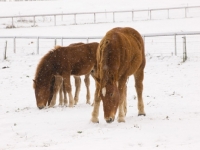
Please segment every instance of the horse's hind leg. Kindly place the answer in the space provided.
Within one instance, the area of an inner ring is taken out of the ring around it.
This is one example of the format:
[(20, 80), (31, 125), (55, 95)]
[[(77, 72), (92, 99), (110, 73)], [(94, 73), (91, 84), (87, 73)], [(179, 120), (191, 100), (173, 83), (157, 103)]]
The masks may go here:
[(60, 89), (62, 85), (63, 79), (60, 75), (55, 75), (55, 81), (53, 89), (53, 96), (50, 104), (49, 107), (53, 107), (56, 103), (56, 100), (57, 94)]
[(86, 74), (85, 77), (85, 79), (84, 80), (87, 91), (86, 98), (86, 104), (90, 104), (90, 88), (89, 90), (90, 82), (90, 77), (89, 79), (90, 74)]
[(143, 97), (142, 99), (143, 85), (143, 81), (144, 75), (143, 68), (139, 68), (139, 70), (134, 74), (135, 82), (135, 86), (137, 94), (138, 100), (138, 115), (144, 115), (144, 116), (146, 115), (144, 110)]
[(125, 85), (124, 94), (124, 105), (123, 103), (124, 107), (124, 112), (126, 116), (127, 112), (127, 85)]
[(80, 90), (81, 84), (81, 80), (80, 76), (74, 76), (75, 80), (75, 84), (76, 90), (75, 89), (74, 103), (76, 105), (78, 103)]
[(72, 91), (70, 79), (70, 75), (69, 74), (65, 74), (64, 76), (63, 74), (64, 79), (63, 82), (64, 80), (64, 85), (69, 97), (69, 107), (74, 107), (74, 100), (72, 95)]
[(59, 91), (59, 105), (62, 106), (64, 102), (63, 99), (63, 85), (62, 83)]
[(68, 102), (67, 98), (67, 94), (64, 83), (63, 83), (62, 87), (63, 89), (64, 101), (64, 105), (67, 106)]

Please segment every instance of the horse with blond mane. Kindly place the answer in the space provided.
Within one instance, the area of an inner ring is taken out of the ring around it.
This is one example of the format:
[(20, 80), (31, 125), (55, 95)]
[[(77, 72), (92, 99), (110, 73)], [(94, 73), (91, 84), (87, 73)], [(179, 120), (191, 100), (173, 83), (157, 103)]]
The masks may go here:
[(142, 38), (138, 31), (129, 27), (121, 28), (118, 27), (108, 31), (101, 41), (97, 50), (97, 65), (92, 73), (92, 75), (96, 82), (96, 89), (94, 99), (94, 104), (91, 121), (95, 123), (99, 123), (99, 118), (98, 120), (100, 101), (102, 100), (103, 103), (104, 117), (107, 123), (110, 123), (114, 121), (117, 110), (118, 108), (118, 122), (125, 122), (125, 116), (127, 112), (127, 104), (126, 99), (127, 87), (126, 83), (129, 76), (134, 75), (136, 92), (137, 92), (138, 102), (138, 111), (139, 109), (138, 115), (145, 115), (144, 106), (142, 97), (144, 72), (145, 62), (144, 43)]
[(73, 46), (61, 47), (59, 46), (50, 51), (44, 56), (43, 57), (39, 63), (36, 70), (35, 77), (33, 85), (35, 92), (37, 107), (40, 109), (44, 108), (47, 104), (47, 101), (49, 106), (51, 101), (50, 97), (52, 97), (52, 81), (55, 77), (55, 75), (59, 75), (62, 76), (63, 82), (65, 89), (68, 94), (69, 98), (69, 107), (73, 107), (74, 105), (74, 100), (72, 94), (72, 90), (71, 86), (70, 77), (72, 75), (79, 76), (89, 74), (93, 68), (96, 63), (96, 51), (99, 43), (95, 42), (92, 43), (84, 44)]

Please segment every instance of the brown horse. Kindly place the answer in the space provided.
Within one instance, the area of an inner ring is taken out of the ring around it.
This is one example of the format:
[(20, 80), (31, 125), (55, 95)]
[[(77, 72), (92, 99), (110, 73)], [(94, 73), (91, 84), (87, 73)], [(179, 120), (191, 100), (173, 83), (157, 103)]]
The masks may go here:
[[(68, 102), (65, 89), (63, 82), (63, 80), (62, 76), (58, 75), (55, 75), (55, 77), (52, 81), (51, 95), (50, 96), (48, 104), (49, 104), (49, 107), (53, 107), (56, 103), (56, 98), (59, 91), (59, 105), (67, 105)], [(80, 90), (81, 84), (81, 80), (80, 76), (75, 76), (74, 74), (75, 83), (75, 87), (74, 104), (76, 105), (78, 103)], [(87, 75), (86, 73), (84, 80), (86, 88), (87, 93), (86, 94), (86, 104), (90, 104), (90, 92), (89, 88), (90, 84), (90, 77), (89, 79), (90, 73), (88, 73)], [(85, 43), (79, 42), (81, 43), (75, 43), (68, 45), (71, 46), (76, 46), (84, 44)], [(64, 94), (64, 98), (63, 100), (63, 96)]]
[(127, 80), (130, 75), (134, 75), (135, 81), (135, 85), (138, 98), (138, 108), (139, 112), (138, 115), (145, 115), (144, 108), (143, 100), (142, 98), (144, 70), (145, 64), (144, 44), (141, 35), (134, 29), (127, 27), (125, 28), (115, 28), (107, 32), (103, 39), (101, 41), (98, 48), (97, 53), (97, 65), (94, 69), (92, 75), (95, 79), (96, 83), (96, 88), (94, 100), (94, 106), (92, 114), (92, 118), (91, 121), (95, 123), (99, 122), (98, 118), (99, 112), (99, 107), (101, 99), (103, 100), (104, 117), (107, 123), (110, 123), (114, 121), (117, 109), (119, 108), (118, 113), (119, 111), (118, 118), (118, 122), (125, 122), (125, 117), (127, 110), (126, 104)]
[(75, 46), (59, 47), (57, 47), (50, 51), (42, 58), (37, 67), (33, 86), (35, 90), (35, 92), (36, 102), (39, 109), (41, 109), (45, 107), (51, 96), (52, 82), (52, 78), (54, 78), (54, 75), (58, 75), (62, 76), (65, 89), (68, 94), (69, 98), (69, 107), (73, 107), (74, 105), (74, 100), (71, 93), (72, 89), (71, 90), (70, 76), (73, 75), (78, 76), (85, 75), (89, 73), (90, 73), (96, 62), (96, 53), (98, 45), (97, 41), (92, 43), (84, 44), (83, 44)]

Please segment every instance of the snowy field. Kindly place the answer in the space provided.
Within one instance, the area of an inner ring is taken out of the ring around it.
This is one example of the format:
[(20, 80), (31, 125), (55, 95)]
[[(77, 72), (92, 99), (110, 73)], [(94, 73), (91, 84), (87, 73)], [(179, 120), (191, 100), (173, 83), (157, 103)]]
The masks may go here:
[[(199, 50), (200, 36), (188, 37), (188, 59), (184, 64), (182, 61), (182, 37), (177, 37), (178, 43), (177, 48), (178, 56), (171, 55), (174, 51), (173, 38), (150, 38), (145, 40), (147, 64), (145, 69), (144, 90), (143, 96), (144, 100), (146, 116), (137, 117), (137, 103), (133, 77), (129, 78), (127, 95), (128, 107), (128, 111), (125, 123), (119, 123), (115, 121), (111, 124), (107, 124), (104, 119), (102, 105), (100, 109), (99, 124), (94, 124), (90, 122), (93, 107), (85, 103), (86, 90), (82, 81), (79, 103), (73, 108), (55, 106), (54, 108), (50, 108), (39, 110), (36, 106), (36, 101), (32, 84), (38, 62), (45, 52), (53, 48), (55, 42), (51, 41), (44, 41), (39, 55), (36, 54), (36, 48), (35, 41), (31, 39), (24, 41), (18, 42), (17, 49), (17, 53), (13, 54), (12, 41), (8, 41), (8, 53), (7, 60), (3, 60), (3, 52), (5, 39), (0, 41), (0, 146), (0, 150), (38, 150), (93, 149), (100, 150), (105, 149), (126, 150), (137, 149), (152, 150), (156, 149), (179, 150), (200, 150), (200, 103), (199, 98), (200, 94), (200, 55)], [(194, 31), (200, 31), (200, 17), (193, 17), (195, 18), (145, 21), (110, 23), (73, 25), (61, 26), (50, 26), (8, 29), (0, 28), (0, 32), (1, 36), (28, 36), (32, 35), (37, 36), (103, 36), (106, 32), (114, 27), (121, 26), (121, 27), (128, 26), (135, 28), (142, 34), (151, 33), (171, 32)], [(87, 0), (82, 1), (74, 0), (63, 1), (23, 2), (0, 2), (0, 15), (10, 15), (27, 14), (92, 11), (137, 9), (142, 8), (156, 8), (163, 7), (200, 5), (199, 0), (143, 0), (139, 1), (133, 0), (122, 1), (118, 0), (103, 0), (99, 1)], [(95, 88), (94, 81), (91, 77), (91, 101), (93, 101), (93, 96)], [(64, 43), (65, 45), (80, 41), (69, 40)], [(74, 85), (74, 81), (72, 77), (72, 85)]]

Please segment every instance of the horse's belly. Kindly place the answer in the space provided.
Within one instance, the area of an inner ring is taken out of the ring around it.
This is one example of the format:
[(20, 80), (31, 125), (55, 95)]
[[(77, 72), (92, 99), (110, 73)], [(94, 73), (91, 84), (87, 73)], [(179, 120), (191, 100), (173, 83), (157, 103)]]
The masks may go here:
[(80, 67), (76, 67), (72, 69), (71, 74), (74, 75), (78, 76), (85, 75), (91, 72), (91, 71), (93, 67), (94, 66), (82, 66)]

